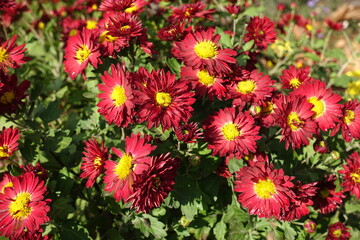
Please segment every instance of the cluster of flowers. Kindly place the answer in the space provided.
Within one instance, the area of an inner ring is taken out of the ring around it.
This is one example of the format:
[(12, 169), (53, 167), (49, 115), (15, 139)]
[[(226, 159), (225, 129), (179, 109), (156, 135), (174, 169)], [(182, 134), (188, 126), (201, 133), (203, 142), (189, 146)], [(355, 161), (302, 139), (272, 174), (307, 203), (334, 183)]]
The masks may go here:
[[(48, 235), (42, 236), (43, 230), (39, 227), (50, 220), (46, 213), (50, 210), (49, 204), (52, 199), (43, 199), (47, 193), (47, 189), (45, 183), (47, 176), (46, 170), (38, 163), (36, 166), (29, 164), (25, 166), (20, 166), (22, 172), (21, 175), (13, 176), (8, 173), (4, 174), (0, 183), (0, 235), (6, 236), (10, 239), (41, 239), (46, 240), (51, 237)], [(0, 160), (8, 159), (18, 148), (18, 141), (20, 137), (20, 131), (16, 128), (11, 127), (9, 128), (3, 128), (0, 134)]]

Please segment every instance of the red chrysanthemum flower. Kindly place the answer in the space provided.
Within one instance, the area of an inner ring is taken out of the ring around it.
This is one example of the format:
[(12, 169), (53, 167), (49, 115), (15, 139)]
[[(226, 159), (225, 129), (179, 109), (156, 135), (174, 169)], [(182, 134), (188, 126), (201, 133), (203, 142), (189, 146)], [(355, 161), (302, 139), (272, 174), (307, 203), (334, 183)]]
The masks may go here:
[(318, 137), (313, 146), (314, 150), (319, 153), (322, 154), (330, 152), (329, 147), (327, 143), (322, 137)]
[(334, 136), (340, 129), (341, 127), (342, 131), (342, 135), (343, 139), (347, 142), (349, 142), (353, 139), (359, 140), (360, 136), (360, 103), (356, 100), (352, 100), (348, 102), (343, 104), (342, 109), (343, 116), (340, 120), (340, 121), (335, 127), (330, 135), (330, 136)]
[(53, 239), (51, 233), (49, 236), (48, 234), (43, 236), (43, 229), (40, 228), (34, 232), (23, 232), (22, 235), (15, 237), (10, 237), (9, 240), (51, 240)]
[[(282, 94), (276, 94), (275, 96), (273, 91), (273, 96), (262, 101), (254, 105), (255, 110), (256, 109), (256, 113), (258, 113), (257, 120), (259, 121), (259, 125), (268, 128), (275, 125), (276, 123), (276, 119), (275, 108), (277, 108), (275, 101), (276, 102), (281, 96), (282, 98)], [(260, 108), (258, 110), (257, 107), (258, 107)]]
[(14, 177), (8, 173), (5, 173), (2, 178), (1, 182), (0, 183), (0, 193), (3, 194), (4, 194), (6, 188), (11, 187), (13, 187), (13, 179), (16, 177)]
[(28, 172), (23, 175), (12, 179), (13, 186), (4, 189), (4, 194), (0, 194), (0, 234), (9, 237), (16, 238), (24, 233), (25, 229), (29, 232), (34, 232), (38, 230), (40, 225), (50, 220), (46, 214), (51, 208), (47, 205), (50, 199), (43, 199), (47, 191), (43, 181), (36, 177), (33, 173)]
[(0, 11), (9, 10), (7, 9), (14, 8), (16, 5), (16, 1), (14, 0), (1, 0), (0, 3)]
[(326, 238), (326, 240), (347, 240), (351, 238), (350, 229), (346, 227), (343, 223), (339, 222), (336, 223), (328, 226), (328, 234)]
[(262, 162), (251, 162), (249, 166), (245, 166), (236, 172), (234, 191), (239, 192), (238, 201), (246, 208), (247, 208), (250, 214), (268, 218), (274, 217), (279, 218), (282, 208), (288, 208), (295, 195), (291, 189), (294, 185), (291, 181), (294, 177), (287, 176), (282, 169), (274, 169), (273, 165)]
[(316, 224), (314, 221), (308, 219), (308, 220), (305, 221), (304, 224), (305, 231), (309, 233), (313, 233), (316, 232), (317, 225)]
[(354, 152), (346, 159), (347, 165), (342, 165), (342, 166), (344, 170), (339, 170), (338, 172), (342, 174), (344, 180), (341, 184), (341, 185), (344, 189), (344, 191), (349, 191), (351, 195), (355, 195), (357, 199), (360, 199), (360, 156), (358, 152)]
[(206, 8), (206, 4), (203, 3), (199, 1), (197, 1), (197, 2), (184, 4), (177, 8), (169, 6), (173, 11), (172, 15), (168, 18), (170, 22), (175, 22), (187, 20), (187, 21), (191, 22), (193, 18), (197, 17), (198, 18), (203, 18), (211, 20), (213, 20), (213, 18), (211, 14), (215, 12), (215, 10), (213, 9), (203, 10)]
[(64, 61), (65, 71), (69, 74), (70, 78), (74, 80), (78, 74), (82, 73), (84, 79), (86, 80), (85, 69), (89, 63), (97, 69), (97, 65), (103, 63), (100, 59), (101, 54), (100, 53), (99, 45), (97, 41), (97, 37), (93, 31), (83, 28), (82, 31), (74, 36), (69, 37), (65, 51)]
[(38, 178), (44, 181), (46, 181), (48, 177), (48, 174), (45, 168), (38, 162), (37, 162), (35, 166), (31, 164), (30, 163), (24, 166), (20, 165), (21, 169), (23, 173), (30, 172), (34, 173)]
[(203, 138), (202, 135), (202, 133), (198, 127), (198, 123), (196, 122), (190, 122), (192, 123), (188, 123), (180, 124), (178, 127), (174, 128), (174, 131), (178, 140), (185, 143), (193, 143), (197, 141), (197, 139)]
[(22, 100), (26, 97), (25, 91), (29, 88), (30, 84), (31, 83), (27, 80), (22, 81), (18, 86), (18, 80), (16, 76), (14, 75), (10, 75), (12, 76), (7, 75), (0, 70), (0, 78), (3, 84), (4, 84), (2, 88), (0, 90), (0, 114), (9, 113), (14, 113), (19, 109), (21, 104), (23, 104)]
[(6, 128), (4, 126), (0, 134), (0, 160), (3, 160), (9, 158), (13, 153), (13, 152), (17, 150), (18, 143), (17, 141), (19, 140), (20, 136), (20, 132), (18, 128), (12, 128), (14, 127)]
[(342, 204), (342, 199), (346, 197), (345, 196), (342, 191), (336, 192), (335, 193), (336, 187), (334, 183), (336, 179), (336, 175), (329, 175), (331, 176), (326, 176), (315, 186), (319, 188), (318, 189), (317, 193), (313, 198), (314, 205), (313, 206), (315, 210), (319, 210), (322, 214), (326, 214), (330, 213), (334, 211)]
[(245, 35), (244, 41), (249, 42), (247, 41), (254, 40), (254, 43), (260, 50), (267, 49), (268, 45), (276, 41), (276, 35), (275, 26), (274, 24), (269, 18), (265, 17), (262, 18), (258, 17), (252, 17), (246, 29), (248, 31)]
[(293, 65), (292, 64), (289, 68), (282, 71), (282, 75), (280, 77), (281, 83), (283, 84), (283, 88), (288, 89), (295, 89), (297, 88), (304, 83), (313, 79), (309, 76), (310, 72), (310, 65), (305, 68), (297, 68)]
[(125, 13), (119, 13), (112, 17), (111, 16), (109, 22), (105, 29), (107, 30), (112, 37), (121, 38), (122, 38), (128, 43), (130, 39), (131, 38), (139, 36), (142, 34), (142, 24), (140, 20), (138, 20), (137, 16)]
[(137, 103), (139, 107), (138, 117), (140, 122), (147, 121), (148, 128), (162, 126), (163, 131), (172, 127), (176, 127), (180, 125), (180, 122), (186, 122), (191, 116), (193, 109), (191, 106), (195, 101), (194, 94), (190, 90), (189, 84), (186, 82), (181, 80), (177, 80), (175, 75), (163, 70), (156, 71), (152, 71), (151, 76), (151, 81), (148, 81), (146, 85), (138, 85), (139, 90), (137, 90)]
[(137, 180), (133, 185), (134, 193), (129, 197), (129, 201), (132, 201), (132, 208), (136, 208), (137, 212), (141, 211), (147, 213), (152, 209), (160, 206), (170, 191), (172, 191), (175, 180), (177, 170), (180, 164), (180, 160), (176, 158), (171, 158), (169, 153), (165, 154), (162, 154), (156, 157), (152, 157), (149, 163), (149, 168), (137, 176)]
[(285, 146), (287, 150), (291, 144), (293, 149), (299, 148), (303, 145), (309, 145), (309, 138), (312, 138), (312, 134), (316, 132), (317, 125), (312, 119), (314, 112), (310, 110), (312, 109), (313, 105), (306, 100), (306, 98), (291, 94), (292, 95), (280, 97), (276, 102), (277, 109), (275, 108), (277, 122), (282, 129), (282, 136), (280, 141), (285, 141)]
[(104, 166), (106, 160), (110, 159), (110, 155), (108, 152), (108, 148), (104, 146), (104, 142), (102, 141), (100, 145), (95, 138), (88, 140), (84, 142), (85, 144), (84, 152), (83, 153), (85, 157), (82, 158), (83, 161), (81, 165), (82, 172), (80, 176), (82, 178), (88, 178), (87, 182), (86, 183), (86, 187), (88, 188), (92, 187), (95, 182), (97, 177), (102, 173)]
[(232, 177), (232, 175), (228, 168), (228, 167), (225, 161), (224, 162), (223, 160), (217, 168), (215, 173), (219, 176), (227, 179), (231, 177)]
[(119, 64), (115, 65), (111, 64), (111, 76), (108, 72), (104, 72), (104, 74), (101, 78), (104, 84), (99, 84), (98, 87), (100, 91), (103, 91), (97, 96), (102, 100), (96, 105), (100, 108), (98, 110), (100, 114), (104, 116), (106, 120), (109, 124), (114, 123), (118, 126), (122, 127), (126, 127), (132, 122), (134, 105), (133, 100), (134, 100), (133, 91), (129, 82), (130, 75), (124, 71), (123, 67)]
[(338, 22), (334, 22), (329, 19), (325, 19), (325, 21), (330, 29), (337, 31), (339, 31), (343, 29), (343, 24)]
[(103, 0), (100, 5), (99, 8), (100, 11), (115, 11), (122, 12), (127, 9), (130, 8), (135, 1), (136, 0)]
[(256, 103), (261, 100), (265, 100), (267, 97), (271, 97), (272, 93), (275, 89), (271, 86), (276, 82), (270, 79), (269, 75), (262, 75), (262, 73), (257, 70), (253, 70), (250, 74), (248, 79), (244, 80), (237, 81), (233, 81), (231, 85), (229, 90), (232, 98), (234, 98), (233, 105), (238, 106), (242, 106), (244, 102), (254, 102)]
[(191, 67), (181, 67), (181, 79), (191, 82), (193, 90), (195, 88), (195, 93), (200, 96), (207, 96), (211, 102), (216, 96), (219, 100), (223, 99), (226, 95), (227, 90), (224, 85), (225, 81), (221, 78), (215, 75), (211, 75), (206, 69), (194, 69)]
[(282, 208), (282, 213), (279, 219), (283, 220), (290, 221), (297, 219), (299, 219), (304, 216), (308, 215), (310, 211), (307, 206), (312, 205), (313, 205), (312, 197), (316, 195), (316, 190), (318, 189), (314, 186), (318, 183), (316, 182), (302, 185), (300, 181), (298, 181), (292, 190), (295, 194), (288, 209), (284, 208), (283, 210)]
[(215, 74), (228, 73), (231, 69), (228, 63), (236, 63), (236, 59), (233, 57), (237, 55), (237, 52), (231, 49), (221, 49), (221, 47), (218, 43), (220, 36), (219, 34), (214, 35), (214, 29), (209, 29), (206, 31), (197, 31), (193, 33), (192, 32), (188, 33), (182, 41), (178, 42), (174, 42), (174, 47), (172, 48), (172, 52), (175, 57), (183, 61), (185, 65), (193, 68), (194, 69), (206, 69), (211, 75)]
[(162, 28), (158, 31), (157, 36), (160, 39), (164, 41), (180, 41), (183, 39), (185, 32), (184, 28), (185, 24), (184, 22), (178, 22)]
[(209, 143), (208, 148), (213, 150), (213, 155), (217, 154), (220, 156), (227, 156), (231, 157), (235, 156), (239, 158), (252, 152), (255, 153), (257, 147), (255, 142), (262, 137), (258, 135), (260, 127), (255, 125), (255, 121), (248, 111), (244, 113), (234, 108), (226, 108), (223, 110), (221, 109), (216, 113), (208, 118), (205, 122), (203, 127), (205, 131), (204, 133), (206, 141)]
[(326, 84), (319, 80), (309, 81), (306, 83), (302, 84), (299, 88), (295, 89), (293, 93), (300, 96), (305, 96), (308, 102), (314, 106), (310, 109), (315, 113), (312, 117), (313, 120), (318, 123), (319, 128), (324, 131), (327, 131), (335, 126), (335, 122), (338, 122), (340, 117), (342, 117), (341, 105), (337, 104), (343, 99), (340, 95), (333, 92), (330, 88), (326, 88)]
[(234, 15), (238, 15), (241, 9), (241, 6), (236, 4), (233, 4), (229, 3), (226, 7), (225, 5), (225, 9), (230, 13), (228, 14)]
[(25, 63), (28, 59), (24, 55), (25, 50), (26, 52), (25, 44), (23, 44), (19, 46), (17, 46), (15, 42), (17, 38), (17, 35), (14, 35), (12, 38), (2, 43), (0, 43), (0, 70), (7, 72), (8, 68), (19, 68), (21, 64)]
[(140, 134), (135, 135), (133, 133), (130, 137), (126, 137), (125, 142), (125, 151), (123, 152), (115, 148), (112, 148), (113, 152), (121, 159), (117, 162), (111, 160), (105, 161), (105, 168), (106, 170), (104, 178), (104, 183), (106, 184), (105, 189), (108, 193), (114, 192), (114, 197), (116, 201), (124, 200), (124, 202), (128, 202), (129, 196), (134, 193), (133, 187), (133, 183), (137, 182), (137, 176), (149, 168), (149, 162), (151, 161), (151, 157), (148, 155), (157, 147), (149, 144), (147, 138), (140, 137)]

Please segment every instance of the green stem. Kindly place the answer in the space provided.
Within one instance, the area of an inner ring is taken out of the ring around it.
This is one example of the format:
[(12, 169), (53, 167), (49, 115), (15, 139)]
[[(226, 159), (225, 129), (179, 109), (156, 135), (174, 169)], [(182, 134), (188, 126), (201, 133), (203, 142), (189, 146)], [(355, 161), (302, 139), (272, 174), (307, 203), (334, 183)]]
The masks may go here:
[(320, 61), (320, 63), (323, 62), (325, 55), (325, 53), (329, 44), (330, 39), (333, 31), (331, 28), (327, 33), (323, 47), (321, 54)]

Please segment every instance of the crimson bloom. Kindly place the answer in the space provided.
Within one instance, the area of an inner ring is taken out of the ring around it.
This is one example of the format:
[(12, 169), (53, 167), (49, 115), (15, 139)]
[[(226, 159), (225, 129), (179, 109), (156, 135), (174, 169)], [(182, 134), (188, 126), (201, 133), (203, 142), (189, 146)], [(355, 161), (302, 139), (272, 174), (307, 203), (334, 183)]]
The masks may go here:
[(75, 35), (70, 37), (67, 41), (67, 45), (65, 49), (65, 53), (64, 60), (65, 71), (69, 74), (70, 78), (74, 80), (81, 72), (85, 80), (86, 78), (85, 69), (89, 63), (97, 69), (97, 65), (103, 63), (100, 59), (101, 54), (100, 53), (99, 45), (97, 41), (97, 37), (93, 31), (83, 28), (82, 31)]
[(282, 97), (277, 100), (276, 103), (277, 108), (274, 109), (277, 116), (277, 122), (282, 129), (282, 136), (280, 141), (285, 141), (285, 146), (287, 150), (291, 144), (293, 149), (299, 148), (303, 145), (309, 145), (309, 138), (312, 138), (312, 134), (316, 132), (317, 125), (312, 119), (314, 112), (310, 110), (312, 109), (313, 105), (307, 101), (305, 97), (302, 97), (292, 94), (291, 95)]
[(339, 222), (336, 223), (328, 226), (328, 234), (326, 238), (326, 240), (347, 240), (351, 238), (350, 232), (349, 231), (350, 229), (346, 227), (343, 223)]
[(17, 141), (19, 140), (20, 136), (20, 132), (18, 128), (12, 128), (14, 127), (6, 128), (4, 126), (0, 134), (0, 160), (8, 159), (13, 153), (13, 152), (17, 150), (18, 143)]
[(267, 49), (268, 45), (276, 41), (276, 35), (275, 26), (274, 24), (269, 18), (265, 17), (262, 18), (258, 17), (252, 17), (246, 29), (248, 31), (245, 35), (244, 41), (249, 42), (247, 41), (254, 40), (254, 43), (260, 50)]
[(343, 25), (342, 23), (334, 22), (329, 19), (325, 19), (325, 21), (329, 27), (331, 29), (337, 31), (339, 31), (343, 29)]
[(27, 80), (22, 81), (18, 86), (18, 80), (16, 76), (14, 75), (8, 75), (4, 73), (0, 70), (0, 78), (4, 84), (0, 90), (0, 114), (9, 113), (15, 113), (23, 103), (22, 100), (28, 95), (24, 94), (29, 87), (31, 83)]
[(176, 172), (180, 164), (180, 159), (170, 157), (170, 153), (162, 154), (156, 157), (152, 157), (149, 163), (149, 168), (137, 176), (137, 180), (133, 185), (134, 193), (129, 197), (129, 201), (132, 201), (132, 207), (137, 209), (137, 213), (141, 211), (147, 213), (155, 207), (159, 207), (172, 189), (175, 182)]
[(100, 5), (99, 8), (100, 11), (117, 11), (121, 12), (133, 6), (131, 5), (136, 1), (134, 0), (103, 0)]
[(131, 86), (129, 82), (129, 74), (124, 72), (124, 68), (119, 64), (115, 65), (111, 64), (111, 74), (104, 72), (104, 75), (101, 76), (103, 83), (98, 85), (99, 90), (103, 92), (97, 96), (102, 100), (96, 105), (100, 108), (98, 110), (100, 114), (104, 116), (106, 120), (109, 124), (114, 123), (118, 126), (122, 127), (126, 127), (132, 122), (133, 114), (133, 110), (135, 106), (133, 102), (134, 98), (133, 93)]
[(344, 189), (344, 191), (349, 191), (351, 195), (355, 195), (357, 199), (360, 199), (360, 156), (358, 152), (353, 152), (346, 160), (347, 164), (346, 165), (342, 165), (343, 169), (344, 170), (339, 170), (338, 172), (342, 174), (344, 180), (341, 184), (341, 185)]
[(231, 157), (235, 156), (240, 158), (244, 155), (248, 155), (251, 152), (256, 153), (256, 141), (262, 137), (258, 135), (260, 127), (255, 125), (255, 121), (248, 111), (244, 113), (235, 108), (226, 108), (221, 110), (208, 118), (205, 122), (203, 127), (204, 129), (205, 140), (209, 143), (208, 148), (213, 150), (213, 155), (217, 154), (220, 156), (227, 156)]
[(205, 18), (210, 20), (214, 20), (211, 14), (215, 12), (215, 10), (213, 9), (203, 10), (206, 8), (206, 4), (205, 4), (200, 1), (195, 1), (197, 2), (184, 4), (177, 8), (169, 6), (173, 11), (172, 15), (168, 18), (170, 22), (175, 22), (187, 20), (190, 22), (193, 20), (191, 19), (197, 17), (200, 18)]
[(329, 175), (331, 176), (326, 176), (315, 186), (319, 188), (318, 189), (317, 193), (313, 198), (314, 205), (313, 205), (315, 210), (319, 210), (322, 214), (326, 214), (330, 213), (334, 211), (342, 204), (342, 199), (346, 197), (345, 196), (342, 191), (336, 192), (335, 193), (336, 187), (334, 183), (336, 179), (336, 175)]
[(138, 117), (140, 122), (147, 121), (148, 128), (162, 126), (163, 131), (172, 127), (177, 128), (180, 124), (180, 122), (186, 122), (191, 116), (193, 109), (191, 106), (195, 101), (194, 94), (190, 91), (190, 87), (188, 83), (184, 81), (175, 79), (175, 75), (163, 70), (156, 71), (152, 71), (150, 75), (151, 81), (148, 81), (146, 85), (138, 84), (139, 90), (136, 90), (137, 104), (139, 107)]
[(30, 172), (34, 173), (38, 178), (44, 181), (46, 181), (48, 176), (48, 174), (45, 168), (38, 162), (37, 162), (35, 166), (31, 164), (30, 163), (24, 166), (20, 165), (21, 169), (23, 173)]
[(283, 85), (283, 88), (288, 89), (295, 89), (297, 88), (304, 83), (312, 79), (309, 75), (310, 73), (310, 66), (308, 66), (304, 68), (297, 68), (293, 65), (292, 64), (289, 68), (282, 71), (282, 76), (281, 74), (280, 79)]
[(342, 135), (343, 139), (347, 142), (349, 142), (353, 139), (357, 139), (356, 140), (360, 138), (360, 104), (357, 99), (356, 99), (343, 104), (342, 109), (343, 116), (340, 120), (340, 121), (334, 128), (330, 136), (334, 136), (340, 129), (341, 127), (342, 131)]
[(202, 133), (198, 127), (198, 123), (196, 122), (189, 122), (191, 123), (187, 123), (181, 124), (177, 127), (174, 129), (174, 131), (178, 140), (187, 143), (193, 143), (197, 141), (197, 139), (202, 138)]
[(172, 48), (172, 52), (175, 57), (183, 61), (185, 65), (194, 69), (205, 69), (211, 74), (219, 74), (229, 72), (231, 69), (228, 63), (236, 63), (236, 59), (233, 57), (237, 55), (237, 52), (231, 49), (221, 49), (221, 47), (217, 42), (221, 39), (219, 34), (214, 35), (214, 29), (209, 29), (206, 31), (197, 31), (193, 33), (192, 32), (188, 33), (182, 41), (178, 42), (174, 42), (174, 47)]
[(7, 72), (8, 68), (19, 68), (21, 64), (25, 63), (25, 62), (29, 59), (24, 56), (24, 53), (26, 49), (24, 44), (17, 46), (15, 42), (17, 38), (17, 35), (14, 35), (12, 38), (4, 42), (0, 43), (0, 70)]
[(291, 181), (294, 177), (287, 176), (282, 169), (274, 169), (273, 165), (265, 162), (249, 162), (250, 166), (245, 166), (236, 172), (234, 191), (239, 192), (238, 201), (246, 208), (248, 208), (249, 214), (256, 215), (260, 217), (264, 217), (269, 218), (273, 217), (278, 218), (283, 208), (288, 208), (292, 200), (295, 195), (291, 189), (294, 185)]
[(184, 28), (185, 23), (177, 22), (162, 28), (158, 31), (157, 37), (162, 40), (165, 41), (179, 41), (183, 39), (185, 31)]
[(305, 231), (309, 233), (313, 233), (316, 232), (317, 225), (316, 224), (314, 221), (308, 219), (308, 220), (305, 221), (304, 224)]
[(110, 155), (108, 152), (108, 148), (104, 146), (104, 142), (102, 141), (100, 145), (95, 138), (88, 140), (84, 142), (85, 144), (84, 152), (83, 153), (84, 157), (82, 159), (83, 161), (81, 165), (82, 172), (80, 176), (82, 178), (88, 178), (87, 182), (86, 183), (86, 187), (88, 188), (92, 187), (95, 182), (97, 177), (102, 173), (104, 166), (106, 160), (110, 159)]
[(114, 197), (116, 201), (124, 200), (124, 202), (129, 202), (129, 196), (134, 193), (133, 186), (134, 183), (137, 182), (137, 176), (149, 168), (149, 162), (151, 161), (151, 157), (148, 155), (157, 147), (149, 144), (147, 138), (140, 137), (140, 134), (134, 135), (133, 133), (130, 137), (126, 137), (125, 142), (125, 150), (124, 152), (116, 148), (112, 148), (113, 152), (120, 158), (118, 162), (110, 160), (105, 161), (105, 168), (106, 170), (104, 178), (104, 183), (106, 184), (105, 189), (108, 193), (114, 192)]
[(0, 193), (0, 234), (7, 237), (11, 237), (16, 239), (24, 233), (25, 229), (29, 232), (34, 232), (38, 230), (41, 224), (50, 221), (46, 213), (51, 209), (48, 205), (49, 199), (43, 199), (47, 191), (43, 181), (36, 177), (34, 173), (28, 172), (23, 175), (12, 178), (12, 182), (13, 186), (4, 188), (4, 193)]
[(126, 13), (119, 13), (112, 17), (111, 16), (107, 27), (105, 28), (109, 33), (112, 37), (121, 38), (123, 38), (125, 42), (127, 42), (126, 46), (127, 45), (128, 45), (129, 40), (134, 37), (139, 36), (142, 34), (142, 25), (141, 21), (137, 19), (137, 16)]

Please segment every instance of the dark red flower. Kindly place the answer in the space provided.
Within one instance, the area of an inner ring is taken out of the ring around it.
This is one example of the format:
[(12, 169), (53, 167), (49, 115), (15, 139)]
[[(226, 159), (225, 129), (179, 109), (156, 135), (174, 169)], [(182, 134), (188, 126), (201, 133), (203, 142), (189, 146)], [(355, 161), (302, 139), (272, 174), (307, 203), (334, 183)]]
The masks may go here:
[(179, 141), (186, 143), (193, 143), (197, 141), (197, 139), (203, 138), (202, 135), (202, 133), (198, 127), (198, 123), (196, 122), (189, 122), (191, 123), (187, 123), (181, 124), (173, 129)]
[(29, 172), (33, 172), (37, 177), (44, 181), (46, 181), (48, 177), (48, 174), (46, 169), (38, 162), (37, 162), (35, 166), (31, 164), (30, 163), (24, 166), (20, 166), (23, 173)]
[(268, 45), (276, 41), (276, 35), (275, 26), (274, 24), (269, 18), (265, 17), (262, 18), (258, 17), (252, 17), (246, 29), (248, 31), (245, 35), (244, 41), (249, 42), (250, 40), (254, 40), (254, 43), (260, 50), (267, 49)]
[(197, 2), (184, 4), (177, 8), (169, 6), (173, 11), (172, 15), (168, 18), (170, 22), (175, 22), (187, 20), (190, 22), (193, 20), (191, 19), (197, 17), (200, 18), (205, 18), (210, 20), (214, 20), (211, 14), (215, 12), (215, 10), (213, 9), (204, 10), (206, 7), (206, 5), (200, 1), (195, 1)]
[(346, 227), (343, 223), (339, 222), (336, 223), (328, 226), (328, 234), (326, 238), (326, 240), (347, 240), (351, 238), (350, 232), (349, 231), (350, 229)]
[(358, 152), (353, 152), (346, 160), (347, 164), (346, 165), (342, 165), (343, 169), (344, 170), (342, 170), (337, 171), (343, 175), (343, 181), (341, 185), (344, 189), (344, 191), (348, 191), (358, 199), (360, 199), (360, 156)]
[(334, 22), (329, 19), (325, 19), (325, 21), (329, 27), (330, 28), (333, 30), (338, 31), (342, 30), (343, 29), (343, 25), (342, 23)]
[(12, 128), (14, 127), (7, 128), (3, 127), (2, 131), (0, 133), (0, 160), (8, 159), (13, 153), (15, 151), (18, 149), (18, 141), (20, 137), (20, 132), (18, 128)]
[(17, 46), (15, 42), (17, 38), (17, 35), (13, 35), (11, 39), (7, 40), (4, 42), (0, 43), (0, 70), (7, 72), (8, 68), (19, 68), (21, 64), (25, 63), (29, 59), (25, 57), (24, 52), (26, 51), (25, 44), (23, 44), (19, 46)]

